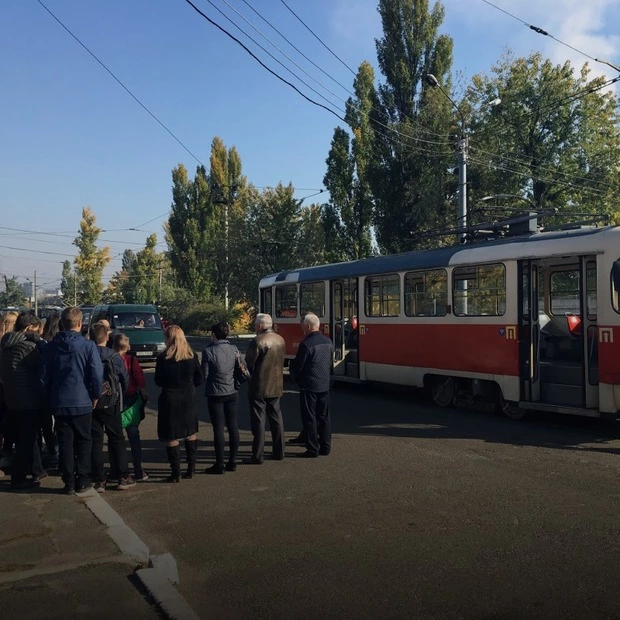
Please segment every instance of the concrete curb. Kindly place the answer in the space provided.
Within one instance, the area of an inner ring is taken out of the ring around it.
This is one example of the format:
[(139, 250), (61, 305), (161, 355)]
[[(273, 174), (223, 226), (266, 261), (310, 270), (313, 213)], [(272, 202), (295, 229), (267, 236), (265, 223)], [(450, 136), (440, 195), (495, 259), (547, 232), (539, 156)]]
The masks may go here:
[(124, 521), (120, 516), (103, 498), (97, 491), (91, 489), (85, 493), (78, 495), (93, 515), (107, 528), (106, 532), (113, 540), (123, 555), (149, 568), (141, 568), (136, 571), (138, 577), (159, 606), (170, 620), (201, 620), (189, 604), (173, 585), (179, 583), (178, 569), (174, 557), (168, 553), (151, 556), (148, 547)]

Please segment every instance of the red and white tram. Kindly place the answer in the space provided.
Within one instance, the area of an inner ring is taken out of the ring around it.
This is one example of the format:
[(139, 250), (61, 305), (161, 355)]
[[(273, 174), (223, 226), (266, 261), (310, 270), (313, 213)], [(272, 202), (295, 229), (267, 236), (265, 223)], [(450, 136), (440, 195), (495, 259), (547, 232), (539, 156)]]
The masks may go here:
[(508, 416), (520, 417), (528, 408), (596, 417), (604, 415), (618, 416), (620, 405), (620, 227), (601, 227), (538, 233), (452, 247), (292, 270), (264, 277), (260, 283), (260, 311), (272, 314), (277, 331), (286, 339), (287, 357), (294, 357), (302, 334), (298, 321), (309, 310), (320, 316), (323, 332), (333, 338), (335, 346), (334, 375), (335, 380), (372, 381), (430, 388), (437, 405), (447, 406), (459, 398), (495, 400)]

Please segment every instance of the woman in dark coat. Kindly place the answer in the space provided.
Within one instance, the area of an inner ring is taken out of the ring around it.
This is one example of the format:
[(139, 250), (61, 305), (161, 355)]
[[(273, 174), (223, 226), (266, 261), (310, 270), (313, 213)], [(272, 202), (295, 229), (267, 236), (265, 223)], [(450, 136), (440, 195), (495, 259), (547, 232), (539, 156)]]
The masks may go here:
[(188, 344), (183, 331), (179, 326), (171, 325), (165, 330), (166, 348), (156, 359), (155, 383), (162, 388), (158, 403), (158, 438), (166, 443), (166, 450), (171, 469), (171, 474), (167, 482), (180, 482), (180, 452), (179, 439), (184, 438), (188, 468), (184, 478), (190, 478), (194, 475), (197, 453), (197, 440), (198, 422), (196, 408), (196, 387), (203, 382), (199, 359)]

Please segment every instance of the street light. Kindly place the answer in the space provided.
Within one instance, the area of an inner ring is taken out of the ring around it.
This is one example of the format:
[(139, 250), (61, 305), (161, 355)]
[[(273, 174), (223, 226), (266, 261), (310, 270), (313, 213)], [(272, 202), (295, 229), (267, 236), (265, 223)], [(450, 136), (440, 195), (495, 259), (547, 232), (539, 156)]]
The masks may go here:
[[(465, 131), (465, 118), (460, 108), (449, 95), (433, 74), (426, 74), (426, 81), (430, 86), (438, 88), (450, 102), (457, 112), (460, 118), (460, 134), (457, 148), (459, 177), (459, 193), (457, 227), (461, 243), (465, 243), (466, 239), (467, 217), (467, 168), (468, 146), (468, 138)], [(495, 107), (501, 103), (501, 99), (498, 97), (487, 103), (488, 106)]]

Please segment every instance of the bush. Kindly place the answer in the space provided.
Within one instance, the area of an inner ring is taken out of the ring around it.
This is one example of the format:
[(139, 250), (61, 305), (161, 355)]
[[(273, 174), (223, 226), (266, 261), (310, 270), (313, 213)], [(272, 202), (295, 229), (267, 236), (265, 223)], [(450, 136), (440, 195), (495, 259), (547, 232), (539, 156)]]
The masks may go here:
[(191, 306), (179, 324), (188, 335), (203, 335), (210, 331), (212, 325), (221, 321), (228, 321), (231, 325), (235, 325), (238, 321), (241, 315), (241, 309), (237, 307), (229, 308), (227, 311), (222, 303), (214, 302), (196, 304)]

